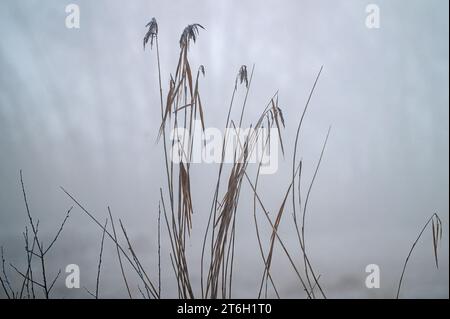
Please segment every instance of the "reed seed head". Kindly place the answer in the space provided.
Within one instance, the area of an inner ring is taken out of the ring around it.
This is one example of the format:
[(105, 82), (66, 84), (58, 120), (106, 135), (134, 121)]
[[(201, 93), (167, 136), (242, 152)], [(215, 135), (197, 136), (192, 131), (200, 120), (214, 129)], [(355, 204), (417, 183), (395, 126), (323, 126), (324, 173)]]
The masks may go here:
[(204, 65), (200, 65), (199, 70), (202, 74), (204, 77), (205, 75), (205, 69)]
[(190, 39), (191, 40), (195, 43), (198, 35), (199, 33), (199, 28), (204, 29), (206, 29), (201, 25), (196, 23), (188, 25), (184, 30), (180, 38), (180, 47), (183, 48), (189, 48)]
[(143, 42), (143, 46), (145, 51), (145, 47), (149, 40), (150, 40), (150, 45), (151, 49), (153, 45), (153, 40), (157, 37), (158, 31), (158, 27), (157, 22), (155, 18), (151, 18), (153, 19), (148, 23), (147, 23), (146, 27), (148, 27), (148, 30), (144, 37)]
[(238, 74), (238, 78), (240, 82), (240, 84), (245, 83), (246, 87), (248, 88), (249, 83), (248, 80), (248, 76), (247, 67), (246, 65), (242, 65), (239, 70)]

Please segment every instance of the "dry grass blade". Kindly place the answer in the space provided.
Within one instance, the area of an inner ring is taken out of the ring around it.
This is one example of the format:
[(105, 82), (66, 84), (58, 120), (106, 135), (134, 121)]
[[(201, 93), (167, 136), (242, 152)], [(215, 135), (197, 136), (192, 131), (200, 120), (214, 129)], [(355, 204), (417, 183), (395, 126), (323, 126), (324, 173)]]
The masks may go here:
[[(133, 258), (137, 270), (137, 274), (141, 279), (145, 284), (145, 278), (149, 278), (145, 271), (137, 255), (134, 250), (132, 245), (125, 228), (121, 220), (119, 218), (119, 223), (123, 234), (126, 240), (128, 247), (129, 250)], [(149, 281), (150, 287), (148, 285), (144, 285), (147, 292), (148, 299), (150, 299), (151, 295), (156, 298), (159, 298), (159, 295), (156, 294), (156, 290), (151, 281)], [(151, 288), (152, 290), (149, 289)]]
[(436, 268), (439, 268), (438, 251), (439, 244), (441, 239), (442, 239), (442, 222), (438, 216), (436, 215), (432, 220), (433, 243), (433, 247), (435, 260)]
[[(221, 178), (222, 174), (225, 155), (225, 151), (227, 147), (227, 136), (223, 136), (222, 145), (221, 159), (215, 185), (215, 190), (212, 202), (207, 224), (204, 236), (202, 245), (201, 262), (201, 286), (202, 298), (206, 297), (205, 296), (204, 279), (203, 272), (204, 274), (204, 261), (206, 245), (207, 238), (209, 233), (211, 233), (210, 253), (210, 257), (211, 261), (213, 258), (215, 231), (215, 227), (217, 218), (217, 214), (218, 210), (222, 210), (224, 201), (223, 200), (221, 205), (218, 200), (220, 186), (221, 184)], [(240, 77), (242, 66), (236, 77), (235, 83), (230, 102), (228, 109), (227, 117), (225, 125), (225, 128), (228, 128), (230, 121), (231, 117), (231, 113), (237, 89), (238, 80)], [(249, 89), (247, 86), (247, 90)]]
[[(297, 128), (296, 136), (294, 144), (293, 158), (292, 171), (292, 175), (293, 183), (295, 183), (295, 176), (294, 172), (296, 165), (296, 158), (297, 150), (300, 134), (300, 132), (304, 118), (311, 100), (312, 96), (314, 92), (318, 81), (322, 72), (323, 68), (323, 66), (322, 66), (319, 71), (312, 87), (306, 103), (298, 125)], [(292, 195), (293, 209), (294, 215), (296, 214), (295, 195), (295, 188), (292, 193), (293, 197)]]
[(160, 203), (158, 206), (158, 251), (158, 295), (161, 299), (161, 212)]
[[(116, 245), (116, 250), (120, 267), (122, 276), (123, 279), (126, 287), (129, 298), (132, 299), (132, 297), (128, 282), (126, 276), (123, 266), (121, 255), (118, 242), (117, 235), (115, 228), (114, 221), (110, 208), (108, 206), (108, 212), (110, 217), (113, 233), (113, 239)], [(102, 227), (104, 233), (105, 231), (106, 233), (106, 227)]]
[[(270, 240), (270, 246), (269, 251), (267, 255), (267, 259), (265, 267), (265, 273), (266, 281), (267, 283), (269, 272), (270, 274), (270, 269), (272, 261), (273, 254), (276, 236), (281, 220), (284, 210), (285, 205), (292, 186), (292, 184), (291, 184), (288, 189), (286, 193), (279, 209), (273, 226), (272, 233)], [(263, 281), (262, 281), (261, 286), (262, 288), (263, 282)]]
[(164, 112), (162, 116), (162, 122), (160, 126), (158, 137), (158, 139), (160, 138), (164, 131), (166, 122), (167, 120), (171, 115), (172, 110), (172, 106), (175, 94), (175, 82), (172, 77), (169, 83), (169, 89), (166, 100), (166, 106)]
[(108, 221), (108, 219), (106, 219), (103, 230), (102, 235), (100, 248), (99, 259), (97, 270), (96, 288), (95, 293), (95, 299), (98, 299), (99, 293), (99, 289), (100, 277), (102, 261), (103, 251), (104, 246), (105, 232), (107, 227)]
[[(298, 278), (303, 288), (307, 294), (308, 298), (312, 297), (311, 296), (305, 282), (302, 277), (300, 273), (293, 260), (291, 255), (287, 249), (283, 241), (279, 235), (278, 232), (274, 232), (283, 250)], [(265, 207), (263, 203), (261, 198), (257, 192), (252, 182), (248, 176), (246, 172), (245, 176), (255, 195), (257, 199), (259, 204), (262, 209), (267, 220), (272, 229), (274, 229), (274, 225), (269, 216), (269, 213)]]
[[(441, 236), (442, 221), (435, 212), (427, 221), (421, 230), (418, 236), (412, 245), (404, 263), (403, 267), (398, 286), (396, 297), (398, 300), (400, 292), (404, 276), (408, 262), (416, 245), (429, 224), (432, 223), (433, 239), (433, 245), (435, 257), (436, 267), (438, 266), (437, 247), (439, 243)], [(435, 229), (434, 223), (440, 226)]]
[(205, 127), (204, 114), (200, 96), (199, 89), (199, 78), (200, 72), (204, 77), (205, 75), (205, 69), (203, 65), (201, 65), (198, 70), (197, 75), (195, 87), (194, 96), (194, 100), (198, 105), (200, 118), (203, 132), (205, 131)]
[(189, 175), (184, 165), (181, 161), (180, 166), (180, 176), (182, 193), (182, 197), (184, 217), (187, 221), (188, 230), (189, 234), (192, 227), (192, 214), (193, 214), (191, 194), (190, 187), (190, 182)]
[[(316, 276), (307, 256), (306, 252), (305, 229), (305, 225), (307, 208), (311, 192), (319, 170), (323, 157), (329, 137), (331, 130), (331, 126), (330, 126), (327, 133), (325, 140), (323, 144), (319, 159), (317, 164), (310, 184), (307, 193), (303, 209), (302, 221), (301, 232), (301, 239), (300, 243), (303, 254), (304, 260), (305, 271), (308, 282), (311, 288), (312, 294), (314, 297), (314, 291), (313, 286), (309, 277), (309, 270), (313, 276), (314, 282), (314, 286), (318, 287), (323, 297), (326, 298), (326, 297), (321, 286), (318, 282), (318, 278)], [(296, 229), (299, 226), (296, 224)], [(296, 223), (296, 220), (294, 222)]]
[[(300, 237), (299, 234), (297, 220), (297, 215), (295, 197), (295, 186), (292, 191), (292, 206), (293, 210), (294, 222), (298, 236), (299, 241), (303, 254), (305, 267), (305, 271), (308, 284), (313, 296), (314, 296), (314, 290), (311, 281), (309, 277), (308, 268), (313, 275), (316, 284), (319, 288), (324, 298), (326, 297), (319, 283), (309, 262), (305, 249), (303, 241), (304, 241), (304, 236)], [(317, 84), (323, 69), (322, 65), (316, 77), (313, 85), (311, 89), (298, 124), (296, 134), (294, 145), (292, 167), (292, 182), (295, 183), (295, 179), (296, 175), (294, 171), (297, 164), (296, 159), (298, 145), (300, 136), (300, 132), (302, 125), (304, 119)], [(300, 180), (301, 174), (299, 174), (299, 208), (301, 211), (300, 186)]]
[[(257, 207), (256, 203), (257, 191), (262, 162), (262, 161), (258, 164), (258, 168), (256, 174), (254, 186), (255, 190), (253, 196), (253, 214), (258, 244), (260, 252), (264, 265), (268, 264), (264, 252), (262, 244), (260, 232), (256, 213)], [(267, 270), (267, 275), (278, 299), (280, 296), (277, 289), (271, 274), (270, 270)], [(264, 153), (266, 148), (269, 144), (270, 138), (270, 134), (268, 134), (265, 141), (262, 152)], [(262, 284), (258, 294), (258, 299), (260, 298), (262, 290)], [(265, 265), (265, 270), (268, 268)], [(264, 274), (263, 277), (264, 279)], [(267, 293), (267, 288), (266, 291)]]
[(270, 113), (273, 118), (275, 122), (276, 127), (278, 132), (278, 135), (282, 152), (282, 153), (284, 157), (284, 149), (282, 137), (280, 129), (279, 116), (280, 114), (281, 121), (284, 128), (284, 120), (281, 114), (280, 109), (278, 106), (278, 94), (277, 97), (277, 101), (276, 105), (273, 99), (271, 100), (272, 108)]
[(219, 216), (214, 222), (213, 229), (218, 228), (216, 235), (212, 237), (213, 243), (212, 257), (207, 282), (206, 294), (210, 293), (210, 298), (217, 298), (220, 281), (222, 285), (222, 298), (226, 297), (227, 282), (229, 281), (229, 277), (227, 278), (228, 261), (233, 260), (227, 257), (227, 251), (231, 249), (230, 244), (233, 245), (233, 226), (230, 234), (230, 227), (233, 223), (234, 217), (236, 213), (237, 205), (240, 192), (240, 188), (246, 167), (248, 152), (246, 151), (248, 147), (248, 138), (244, 147), (244, 152), (241, 153), (242, 158), (234, 163), (228, 182), (228, 186), (227, 191), (224, 197)]

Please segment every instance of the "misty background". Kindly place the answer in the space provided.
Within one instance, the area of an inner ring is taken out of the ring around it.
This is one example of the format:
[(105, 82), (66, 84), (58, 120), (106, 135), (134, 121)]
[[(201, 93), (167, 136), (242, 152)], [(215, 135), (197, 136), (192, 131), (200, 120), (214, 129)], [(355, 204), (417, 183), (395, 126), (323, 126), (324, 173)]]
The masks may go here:
[[(26, 260), (22, 235), (27, 219), (20, 186), (19, 169), (23, 171), (30, 207), (35, 219), (39, 219), (41, 239), (48, 242), (56, 232), (68, 208), (74, 204), (58, 187), (63, 186), (100, 220), (106, 220), (108, 204), (117, 218), (121, 218), (144, 265), (153, 280), (157, 281), (157, 221), (159, 188), (165, 186), (162, 145), (156, 143), (160, 121), (159, 98), (155, 52), (142, 48), (145, 25), (153, 16), (158, 20), (163, 87), (166, 95), (170, 73), (174, 74), (179, 51), (179, 36), (186, 25), (196, 22), (204, 25), (197, 42), (189, 51), (192, 68), (205, 65), (206, 76), (200, 83), (206, 126), (223, 128), (236, 74), (242, 64), (256, 66), (244, 119), (246, 126), (254, 121), (274, 93), (279, 89), (279, 102), (287, 122), (283, 133), (287, 156), (281, 159), (278, 174), (261, 176), (260, 189), (266, 205), (272, 213), (278, 209), (289, 183), (296, 126), (318, 70), (324, 67), (301, 132), (300, 155), (304, 162), (302, 191), (306, 192), (329, 125), (332, 129), (323, 161), (310, 198), (306, 234), (309, 255), (327, 296), (333, 298), (394, 298), (404, 260), (417, 234), (432, 213), (437, 212), (445, 224), (439, 254), (440, 268), (434, 266), (431, 229), (427, 229), (413, 253), (403, 282), (401, 298), (449, 298), (448, 256), (449, 186), (448, 1), (356, 1), (112, 1), (8, 0), (0, 2), (0, 243), (4, 247), (6, 260), (23, 269)], [(90, 298), (84, 289), (67, 289), (64, 284), (66, 265), (74, 263), (80, 266), (82, 287), (94, 291), (101, 230), (75, 206), (70, 218), (48, 259), (48, 272), (55, 276), (60, 268), (64, 272), (56, 285), (53, 296), (63, 298)], [(256, 297), (264, 267), (258, 250), (252, 214), (253, 197), (248, 183), (244, 182), (238, 213), (233, 295), (237, 297)], [(209, 214), (217, 165), (194, 164), (191, 172), (194, 207), (193, 234), (188, 242), (188, 258), (195, 295), (199, 296), (201, 241)], [(113, 243), (106, 239), (99, 297), (127, 297)], [(282, 297), (304, 297), (304, 292), (278, 245), (272, 272)], [(169, 256), (170, 245), (163, 227), (162, 242), (162, 297), (177, 297), (176, 286)], [(293, 209), (289, 206), (280, 227), (280, 234), (294, 253), (298, 265), (302, 263), (291, 216)], [(70, 2), (80, 6), (80, 29), (67, 29), (65, 8)], [(380, 6), (380, 29), (367, 29), (365, 8), (370, 2)], [(379, 264), (381, 277), (380, 289), (366, 289), (367, 264)], [(139, 295), (133, 272), (127, 268), (135, 297)], [(7, 266), (11, 282), (18, 286), (20, 278)], [(237, 98), (242, 103), (245, 91), (239, 90)]]

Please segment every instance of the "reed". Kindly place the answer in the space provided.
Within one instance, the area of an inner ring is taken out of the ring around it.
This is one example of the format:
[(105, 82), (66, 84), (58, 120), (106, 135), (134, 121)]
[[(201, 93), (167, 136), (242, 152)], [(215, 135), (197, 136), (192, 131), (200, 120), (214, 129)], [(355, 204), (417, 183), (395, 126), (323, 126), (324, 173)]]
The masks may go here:
[[(253, 206), (252, 212), (258, 248), (263, 266), (260, 284), (255, 289), (257, 298), (268, 298), (271, 289), (277, 298), (282, 298), (272, 270), (276, 248), (286, 257), (286, 268), (291, 270), (306, 298), (326, 298), (325, 290), (320, 281), (320, 273), (314, 268), (307, 249), (305, 232), (309, 198), (323, 158), (331, 130), (330, 126), (324, 140), (319, 158), (308, 185), (306, 194), (302, 194), (301, 187), (303, 180), (302, 173), (305, 168), (302, 159), (298, 160), (301, 138), (301, 129), (324, 66), (318, 71), (298, 122), (294, 144), (292, 148), (292, 175), (286, 183), (282, 199), (274, 216), (268, 213), (266, 198), (259, 192), (261, 167), (260, 161), (253, 175), (249, 169), (250, 159), (256, 149), (258, 140), (262, 138), (264, 150), (271, 145), (271, 129), (266, 136), (260, 136), (261, 128), (276, 129), (282, 155), (286, 156), (289, 152), (282, 135), (285, 124), (285, 116), (279, 104), (279, 92), (274, 93), (249, 125), (253, 130), (233, 147), (233, 162), (229, 168), (224, 166), (226, 150), (229, 145), (228, 135), (223, 135), (220, 164), (211, 185), (214, 190), (201, 246), (201, 259), (199, 265), (200, 277), (199, 282), (193, 282), (189, 265), (187, 248), (196, 214), (193, 194), (197, 191), (191, 182), (191, 162), (194, 144), (195, 121), (201, 121), (201, 131), (205, 131), (207, 111), (201, 100), (201, 81), (206, 75), (204, 65), (192, 67), (189, 57), (189, 49), (197, 40), (204, 27), (198, 23), (190, 24), (182, 31), (179, 41), (179, 56), (167, 88), (163, 86), (158, 38), (159, 26), (155, 17), (146, 25), (147, 29), (143, 41), (143, 48), (156, 49), (155, 58), (159, 90), (159, 104), (161, 123), (157, 132), (158, 142), (162, 144), (163, 164), (165, 171), (165, 185), (160, 187), (157, 217), (158, 232), (157, 283), (152, 280), (140, 260), (122, 220), (117, 224), (109, 206), (107, 207), (108, 217), (103, 223), (72, 194), (62, 187), (61, 189), (73, 202), (102, 232), (95, 285), (95, 292), (85, 291), (96, 300), (100, 295), (100, 282), (105, 239), (111, 240), (114, 245), (125, 289), (129, 298), (135, 298), (125, 265), (130, 266), (139, 281), (138, 290), (142, 298), (161, 298), (161, 217), (170, 246), (169, 256), (177, 286), (177, 296), (184, 299), (197, 298), (233, 298), (233, 274), (240, 270), (235, 267), (235, 248), (239, 243), (236, 235), (240, 201), (244, 183), (249, 186)], [(13, 288), (4, 255), (3, 246), (1, 250), (2, 265), (0, 283), (6, 298), (50, 298), (52, 290), (60, 272), (50, 280), (46, 266), (48, 253), (58, 240), (73, 208), (69, 208), (55, 236), (44, 246), (39, 233), (39, 221), (32, 217), (21, 170), (20, 181), (28, 222), (23, 235), (25, 242), (26, 264), (23, 271), (9, 263), (10, 269), (22, 279), (20, 288)], [(230, 128), (236, 132), (242, 127), (247, 103), (255, 68), (241, 65), (233, 81), (224, 128)], [(435, 262), (438, 268), (438, 247), (442, 237), (442, 222), (437, 214), (432, 214), (414, 242), (405, 261), (399, 282), (396, 297), (399, 296), (408, 262), (416, 245), (427, 227), (431, 224)], [(301, 250), (290, 250), (279, 230), (283, 222), (289, 224)], [(182, 127), (189, 132), (176, 141), (168, 139), (168, 130), (174, 131)], [(177, 150), (179, 154), (173, 154), (175, 142), (188, 146)], [(170, 160), (175, 155), (179, 155), (181, 162), (177, 164)], [(263, 227), (270, 227), (270, 234), (262, 234)], [(237, 95), (241, 91), (244, 97), (239, 103)], [(233, 116), (236, 106), (239, 115), (235, 120)], [(292, 221), (285, 216), (290, 210)], [(194, 293), (198, 288), (200, 295)]]

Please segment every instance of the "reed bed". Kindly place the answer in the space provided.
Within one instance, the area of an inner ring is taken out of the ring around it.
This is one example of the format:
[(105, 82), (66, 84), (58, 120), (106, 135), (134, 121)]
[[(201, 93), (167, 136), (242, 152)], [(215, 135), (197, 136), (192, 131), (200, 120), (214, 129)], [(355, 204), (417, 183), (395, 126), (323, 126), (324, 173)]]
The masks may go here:
[[(225, 134), (222, 143), (221, 160), (212, 186), (214, 191), (210, 203), (207, 225), (202, 238), (200, 268), (200, 282), (193, 282), (186, 247), (190, 237), (195, 214), (193, 199), (195, 190), (191, 183), (191, 160), (194, 145), (195, 121), (200, 121), (203, 133), (205, 129), (206, 109), (202, 103), (200, 90), (202, 78), (207, 76), (203, 64), (193, 68), (189, 59), (189, 49), (197, 40), (204, 27), (196, 23), (189, 25), (183, 30), (179, 40), (179, 56), (167, 88), (163, 88), (158, 37), (158, 23), (154, 17), (146, 26), (147, 30), (143, 40), (143, 48), (156, 49), (155, 62), (158, 78), (161, 123), (157, 133), (164, 155), (165, 183), (160, 187), (158, 209), (158, 254), (157, 281), (152, 280), (143, 266), (132, 243), (122, 220), (116, 221), (109, 206), (107, 218), (103, 223), (66, 189), (60, 188), (85, 215), (99, 227), (101, 235), (95, 291), (85, 290), (93, 298), (98, 298), (105, 238), (111, 240), (115, 247), (125, 289), (129, 298), (137, 298), (133, 295), (125, 265), (129, 266), (139, 280), (139, 298), (161, 299), (161, 235), (164, 227), (170, 246), (169, 255), (179, 298), (233, 298), (233, 274), (240, 269), (235, 269), (236, 224), (243, 183), (250, 187), (253, 206), (253, 218), (261, 261), (264, 266), (256, 298), (267, 298), (270, 290), (279, 298), (283, 298), (276, 283), (272, 269), (276, 248), (287, 258), (286, 268), (290, 268), (306, 298), (327, 298), (319, 273), (312, 265), (305, 237), (305, 222), (308, 211), (308, 201), (325, 152), (331, 128), (326, 133), (319, 158), (303, 199), (300, 186), (302, 182), (303, 163), (298, 158), (301, 128), (323, 68), (318, 71), (299, 120), (292, 152), (292, 172), (275, 215), (269, 213), (265, 199), (259, 192), (261, 167), (259, 163), (253, 175), (248, 170), (249, 162), (259, 139), (263, 138), (264, 149), (271, 144), (271, 135), (260, 137), (260, 128), (275, 128), (282, 155), (287, 157), (287, 149), (282, 137), (285, 124), (284, 114), (279, 104), (278, 92), (274, 93), (250, 127), (254, 129), (233, 149), (234, 160), (229, 169), (224, 166), (226, 149), (230, 142)], [(20, 179), (29, 224), (23, 233), (27, 263), (22, 270), (12, 264), (8, 266), (23, 280), (19, 288), (13, 288), (7, 274), (7, 267), (2, 247), (2, 271), (0, 275), (1, 286), (7, 298), (50, 298), (55, 283), (61, 272), (51, 275), (46, 271), (47, 254), (57, 241), (74, 207), (69, 208), (54, 238), (45, 247), (39, 235), (39, 221), (32, 218), (21, 170)], [(231, 94), (224, 128), (231, 128), (237, 131), (243, 124), (248, 94), (251, 88), (255, 65), (250, 70), (245, 64), (238, 68)], [(436, 267), (438, 267), (438, 249), (442, 234), (442, 222), (437, 214), (433, 214), (424, 226), (413, 244), (405, 261), (399, 282), (396, 297), (399, 297), (408, 262), (415, 247), (427, 227), (431, 224)], [(280, 225), (283, 220), (293, 226), (299, 250), (301, 262), (296, 261), (298, 256), (289, 249), (279, 232)], [(174, 131), (182, 127), (189, 132), (178, 141), (168, 139), (169, 130)], [(176, 165), (172, 160), (172, 151), (176, 142), (188, 146), (179, 150), (181, 161)], [(271, 228), (268, 243), (264, 238), (261, 227)], [(244, 90), (244, 99), (239, 104), (236, 100), (236, 92)], [(237, 107), (239, 115), (235, 122), (232, 116), (232, 110)], [(200, 295), (194, 293), (199, 286)]]

